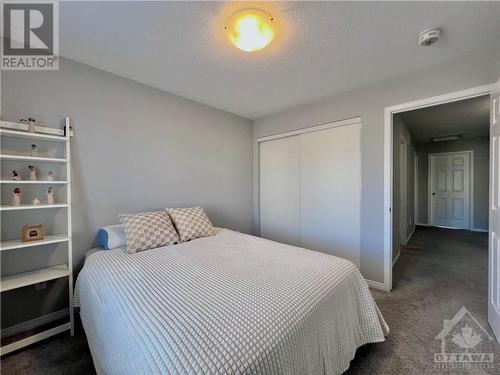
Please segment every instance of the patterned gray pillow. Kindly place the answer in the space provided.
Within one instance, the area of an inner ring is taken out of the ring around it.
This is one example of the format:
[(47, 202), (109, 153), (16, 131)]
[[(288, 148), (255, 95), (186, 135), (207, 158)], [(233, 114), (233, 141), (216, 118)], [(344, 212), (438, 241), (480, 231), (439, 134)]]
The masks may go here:
[(158, 211), (156, 212), (147, 212), (135, 214), (127, 214), (119, 215), (119, 218), (125, 230), (127, 238), (127, 249), (128, 253), (133, 253), (163, 246), (171, 245), (179, 242), (179, 237), (168, 214), (164, 211)]
[(167, 209), (168, 213), (172, 219), (179, 234), (181, 243), (182, 242), (201, 237), (210, 236), (215, 234), (215, 229), (209, 219), (204, 210), (200, 207), (194, 207), (192, 208), (179, 208)]

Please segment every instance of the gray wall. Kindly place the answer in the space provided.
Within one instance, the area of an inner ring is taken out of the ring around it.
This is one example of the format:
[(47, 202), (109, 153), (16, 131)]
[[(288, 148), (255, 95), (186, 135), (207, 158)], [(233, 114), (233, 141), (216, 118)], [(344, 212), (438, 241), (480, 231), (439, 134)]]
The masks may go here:
[[(92, 246), (97, 228), (118, 222), (117, 214), (160, 209), (167, 207), (202, 205), (215, 225), (252, 233), (252, 125), (251, 121), (135, 82), (70, 60), (63, 60), (60, 65), (61, 69), (53, 72), (1, 71), (2, 120), (16, 121), (21, 117), (32, 116), (47, 126), (59, 127), (64, 116), (71, 116), (76, 136), (72, 140), (73, 221), (74, 265), (78, 267), (86, 250)], [(47, 257), (40, 258), (39, 248), (15, 254), (2, 255), (2, 270), (4, 274), (14, 272), (22, 263), (33, 269), (46, 264)], [(21, 307), (16, 308), (3, 303), (4, 312), (31, 315)], [(6, 313), (1, 316), (5, 327), (15, 322)], [(43, 306), (39, 312), (48, 313), (52, 306)], [(46, 291), (56, 300), (60, 293)], [(16, 300), (8, 294), (3, 301)]]
[(406, 184), (407, 188), (406, 197), (406, 227), (405, 229), (407, 237), (413, 230), (415, 225), (414, 220), (414, 160), (415, 146), (408, 129), (404, 122), (399, 115), (395, 115), (393, 119), (393, 209), (393, 260), (397, 257), (400, 251), (400, 247), (403, 242), (400, 235), (400, 212), (401, 208), (400, 201), (400, 174), (402, 169), (400, 163), (400, 153), (401, 135), (406, 141), (407, 146), (406, 159)]
[(474, 154), (473, 209), (473, 228), (487, 230), (489, 213), (488, 208), (489, 182), (489, 137), (477, 137), (455, 141), (421, 144), (417, 144), (418, 168), (418, 215), (419, 223), (428, 224), (428, 155), (431, 153), (452, 152), (473, 150)]
[[(384, 107), (490, 83), (496, 81), (500, 75), (498, 67), (498, 45), (490, 49), (478, 51), (474, 54), (436, 66), (418, 71), (411, 74), (304, 105), (266, 117), (254, 121), (254, 138), (307, 127), (357, 116), (362, 116), (362, 211), (361, 266), (361, 271), (366, 278), (383, 283), (384, 215), (383, 200), (384, 196), (383, 164), (384, 148)], [(258, 214), (258, 154), (257, 143), (254, 141), (254, 208), (254, 218), (255, 228), (259, 229)]]

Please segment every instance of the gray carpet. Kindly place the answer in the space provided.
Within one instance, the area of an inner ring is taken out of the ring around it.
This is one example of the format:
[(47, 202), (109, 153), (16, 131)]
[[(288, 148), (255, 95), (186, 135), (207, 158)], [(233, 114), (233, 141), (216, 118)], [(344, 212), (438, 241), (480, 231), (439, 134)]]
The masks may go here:
[[(385, 342), (380, 344), (366, 345), (358, 350), (347, 374), (488, 374), (499, 373), (500, 363), (500, 350), (496, 344), (486, 339), (483, 333), (482, 351), (494, 351), (496, 369), (434, 369), (433, 354), (439, 350), (440, 344), (434, 338), (443, 327), (443, 319), (451, 319), (461, 307), (465, 306), (488, 331), (492, 335), (487, 323), (487, 234), (429, 228), (418, 228), (413, 236), (409, 245), (416, 246), (403, 251), (394, 270), (394, 289), (390, 294), (373, 290), (374, 297), (392, 331)], [(91, 374), (95, 372), (83, 330), (78, 324), (74, 338), (64, 334), (34, 345), (17, 353), (13, 353), (2, 358), (1, 369), (3, 375), (12, 374)]]

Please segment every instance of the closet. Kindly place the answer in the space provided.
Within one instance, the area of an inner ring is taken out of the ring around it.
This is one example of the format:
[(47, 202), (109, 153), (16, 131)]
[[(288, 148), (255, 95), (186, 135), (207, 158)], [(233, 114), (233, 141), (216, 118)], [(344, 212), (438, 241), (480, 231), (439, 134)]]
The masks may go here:
[(359, 267), (360, 251), (360, 129), (360, 119), (356, 118), (284, 134), (259, 139), (260, 230), (262, 237), (276, 241), (313, 250), (320, 251), (350, 260)]

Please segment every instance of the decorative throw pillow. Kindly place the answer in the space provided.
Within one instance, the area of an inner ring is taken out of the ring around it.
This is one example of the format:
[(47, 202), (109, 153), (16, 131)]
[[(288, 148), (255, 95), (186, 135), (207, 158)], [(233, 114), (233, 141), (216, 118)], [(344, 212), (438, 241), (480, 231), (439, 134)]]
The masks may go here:
[(128, 253), (133, 253), (163, 246), (171, 245), (179, 242), (179, 236), (176, 231), (168, 214), (164, 211), (159, 211), (155, 212), (147, 212), (135, 214), (129, 214), (119, 215), (119, 219), (124, 227), (127, 237), (127, 249)]
[(168, 213), (172, 219), (179, 234), (181, 243), (183, 242), (201, 237), (210, 236), (215, 234), (215, 230), (204, 210), (200, 207), (195, 207), (191, 208), (179, 208), (167, 209)]
[(116, 225), (111, 225), (100, 228), (97, 234), (98, 239), (102, 247), (107, 250), (113, 249), (127, 245), (127, 239), (125, 231), (123, 225), (119, 224), (114, 224)]

